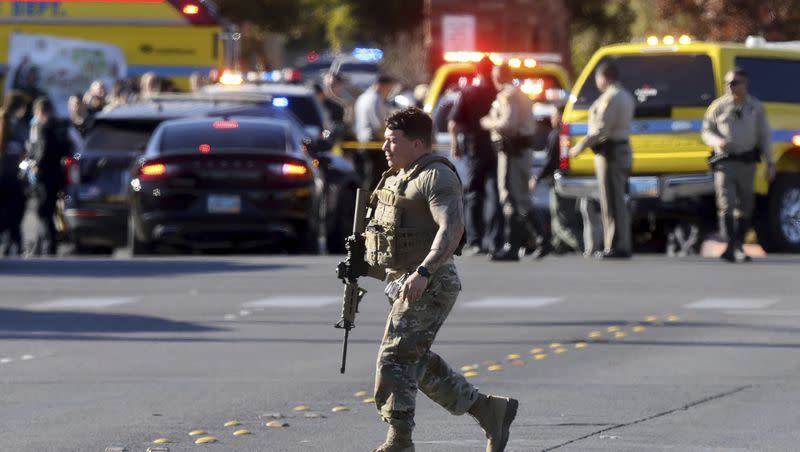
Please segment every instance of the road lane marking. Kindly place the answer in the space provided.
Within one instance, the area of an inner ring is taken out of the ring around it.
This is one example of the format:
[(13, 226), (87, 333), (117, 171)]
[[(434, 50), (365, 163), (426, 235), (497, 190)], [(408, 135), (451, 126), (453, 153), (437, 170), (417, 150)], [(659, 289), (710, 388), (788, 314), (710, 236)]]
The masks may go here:
[(722, 309), (726, 310), (745, 309), (764, 309), (778, 302), (778, 299), (752, 298), (706, 298), (684, 305), (689, 309)]
[(562, 302), (564, 298), (558, 297), (493, 297), (465, 303), (465, 307), (474, 308), (538, 308)]
[(277, 296), (244, 303), (240, 306), (248, 308), (303, 308), (301, 309), (318, 308), (333, 304), (341, 303), (341, 299), (329, 296)]
[(47, 301), (28, 306), (27, 309), (37, 311), (56, 310), (79, 309), (100, 309), (134, 302), (139, 299), (135, 297), (97, 297), (93, 298), (64, 298)]

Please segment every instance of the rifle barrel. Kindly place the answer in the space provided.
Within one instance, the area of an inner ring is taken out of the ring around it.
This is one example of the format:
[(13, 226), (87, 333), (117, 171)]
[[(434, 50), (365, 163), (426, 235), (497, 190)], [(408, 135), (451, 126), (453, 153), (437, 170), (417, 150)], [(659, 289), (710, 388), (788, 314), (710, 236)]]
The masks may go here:
[(345, 328), (345, 333), (343, 345), (342, 359), (340, 371), (341, 374), (344, 374), (345, 372), (347, 353), (349, 333), (349, 328)]

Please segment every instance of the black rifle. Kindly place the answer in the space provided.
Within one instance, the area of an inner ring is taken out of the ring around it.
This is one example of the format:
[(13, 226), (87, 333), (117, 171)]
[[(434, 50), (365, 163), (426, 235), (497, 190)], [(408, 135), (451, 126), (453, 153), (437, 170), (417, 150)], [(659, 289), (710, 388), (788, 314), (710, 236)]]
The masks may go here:
[(358, 310), (358, 305), (366, 291), (358, 286), (357, 278), (367, 275), (369, 268), (365, 261), (366, 248), (363, 234), (366, 226), (366, 215), (368, 192), (360, 189), (357, 192), (353, 228), (353, 234), (346, 239), (345, 246), (347, 251), (346, 259), (337, 265), (337, 275), (345, 285), (343, 298), (342, 315), (341, 320), (333, 326), (345, 330), (340, 374), (345, 372), (349, 333), (355, 326), (355, 317)]

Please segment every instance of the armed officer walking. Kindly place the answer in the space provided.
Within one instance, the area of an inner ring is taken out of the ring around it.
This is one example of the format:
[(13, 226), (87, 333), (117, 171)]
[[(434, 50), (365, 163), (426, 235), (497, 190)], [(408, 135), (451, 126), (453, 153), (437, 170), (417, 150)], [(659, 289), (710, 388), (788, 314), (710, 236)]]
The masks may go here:
[(601, 259), (618, 258), (630, 258), (632, 254), (631, 223), (625, 200), (632, 160), (631, 149), (628, 139), (635, 108), (635, 101), (631, 94), (620, 85), (618, 69), (612, 62), (601, 62), (595, 71), (595, 83), (602, 94), (589, 108), (588, 134), (569, 150), (570, 157), (576, 157), (587, 148), (592, 148), (595, 154), (595, 168), (598, 182), (604, 241), (604, 250), (594, 256)]
[(763, 158), (767, 165), (765, 177), (769, 183), (774, 179), (776, 169), (771, 150), (770, 129), (765, 111), (760, 101), (748, 94), (747, 72), (737, 67), (725, 74), (726, 94), (714, 101), (709, 107), (705, 115), (702, 132), (702, 140), (714, 149), (710, 161), (713, 171), (720, 230), (728, 244), (720, 258), (730, 262), (742, 262), (750, 260), (743, 250), (744, 236), (750, 227), (754, 201), (754, 182), (756, 163)]
[(413, 106), (394, 114), (386, 120), (384, 152), (390, 169), (384, 174), (370, 200), (365, 238), (365, 259), (369, 267), (369, 275), (389, 282), (386, 292), (392, 305), (377, 361), (375, 388), (375, 402), (382, 419), (390, 424), (386, 441), (373, 452), (414, 452), (413, 435), (417, 388), (454, 415), (470, 413), (484, 430), (488, 439), (487, 452), (504, 451), (509, 435), (509, 427), (516, 414), (518, 402), (513, 399), (484, 395), (429, 348), (453, 306), (462, 287), (452, 257), (461, 246), (464, 231), (462, 187), (454, 167), (447, 159), (431, 153), (432, 122), (429, 116)]

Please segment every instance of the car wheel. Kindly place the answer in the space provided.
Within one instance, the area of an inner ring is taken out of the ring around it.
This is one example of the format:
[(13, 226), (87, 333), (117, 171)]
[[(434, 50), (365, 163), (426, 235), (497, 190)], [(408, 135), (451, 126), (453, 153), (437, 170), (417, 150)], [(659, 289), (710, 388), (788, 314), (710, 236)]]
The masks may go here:
[(765, 215), (757, 225), (758, 240), (767, 252), (777, 252), (800, 253), (800, 175), (794, 174), (783, 174), (778, 176), (770, 188), (769, 195), (766, 204)]
[(140, 239), (136, 231), (134, 218), (130, 215), (128, 222), (128, 242), (127, 247), (132, 257), (145, 255), (151, 253), (153, 249), (153, 244), (149, 242)]
[(355, 188), (351, 187), (347, 187), (341, 191), (336, 207), (333, 223), (330, 234), (327, 240), (328, 244), (328, 249), (331, 254), (343, 254), (346, 252), (345, 247), (345, 239), (352, 234), (353, 220), (355, 209), (355, 201), (356, 195)]

